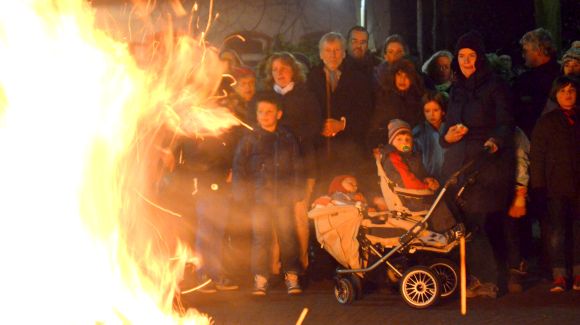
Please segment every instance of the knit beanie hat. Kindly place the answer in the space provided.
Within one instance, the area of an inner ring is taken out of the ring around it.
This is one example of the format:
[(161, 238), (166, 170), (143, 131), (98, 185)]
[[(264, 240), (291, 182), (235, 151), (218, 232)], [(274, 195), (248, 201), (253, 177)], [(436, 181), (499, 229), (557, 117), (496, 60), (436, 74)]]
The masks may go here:
[(394, 119), (389, 122), (388, 127), (388, 143), (391, 144), (396, 136), (401, 133), (406, 132), (411, 133), (411, 129), (409, 124), (406, 122), (402, 120), (398, 119)]
[(580, 48), (575, 48), (573, 47), (566, 51), (562, 58), (562, 63), (564, 63), (570, 60), (575, 60), (580, 61)]

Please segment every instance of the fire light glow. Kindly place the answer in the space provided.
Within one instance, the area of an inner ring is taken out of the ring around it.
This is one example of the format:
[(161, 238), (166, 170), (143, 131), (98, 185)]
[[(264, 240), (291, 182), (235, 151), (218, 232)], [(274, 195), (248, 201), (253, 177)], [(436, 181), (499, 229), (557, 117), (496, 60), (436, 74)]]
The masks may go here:
[(152, 49), (148, 69), (137, 66), (126, 43), (116, 41), (95, 27), (94, 10), (83, 0), (20, 0), (0, 2), (0, 172), (0, 249), (2, 260), (0, 271), (0, 324), (126, 324), (209, 323), (209, 318), (190, 309), (185, 315), (175, 314), (172, 304), (185, 263), (193, 254), (161, 225), (176, 217), (156, 208), (141, 198), (155, 202), (156, 184), (162, 172), (159, 167), (163, 148), (176, 135), (211, 135), (238, 123), (226, 110), (217, 108), (209, 109), (211, 97), (219, 85), (222, 69), (215, 53), (205, 48), (204, 42), (185, 36), (164, 38)]

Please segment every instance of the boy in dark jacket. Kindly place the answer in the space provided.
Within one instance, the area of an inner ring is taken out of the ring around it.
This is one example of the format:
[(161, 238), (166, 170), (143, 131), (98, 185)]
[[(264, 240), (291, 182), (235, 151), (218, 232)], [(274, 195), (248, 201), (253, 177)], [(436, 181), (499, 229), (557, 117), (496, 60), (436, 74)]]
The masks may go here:
[(574, 280), (573, 285), (573, 290), (580, 290), (580, 175), (580, 123), (577, 99), (578, 81), (569, 77), (560, 77), (555, 80), (551, 93), (551, 97), (560, 107), (544, 115), (537, 123), (532, 134), (530, 157), (530, 175), (532, 187), (545, 193), (548, 200), (549, 231), (549, 251), (554, 280), (551, 292), (563, 292), (567, 287), (567, 280), (565, 246), (567, 234), (571, 234), (573, 244), (572, 255)]
[(298, 279), (299, 268), (295, 222), (293, 215), (293, 206), (300, 199), (298, 194), (303, 191), (305, 184), (303, 173), (303, 166), (298, 143), (294, 135), (282, 127), (277, 126), (282, 114), (279, 103), (275, 97), (266, 95), (257, 100), (257, 119), (259, 127), (253, 132), (246, 134), (240, 141), (236, 149), (233, 166), (233, 190), (234, 198), (239, 201), (247, 200), (252, 206), (251, 210), (253, 234), (252, 239), (252, 271), (254, 275), (254, 287), (253, 294), (261, 296), (266, 295), (270, 265), (269, 257), (272, 238), (272, 225), (276, 232), (280, 245), (282, 265), (285, 271), (288, 294), (298, 294), (302, 292)]

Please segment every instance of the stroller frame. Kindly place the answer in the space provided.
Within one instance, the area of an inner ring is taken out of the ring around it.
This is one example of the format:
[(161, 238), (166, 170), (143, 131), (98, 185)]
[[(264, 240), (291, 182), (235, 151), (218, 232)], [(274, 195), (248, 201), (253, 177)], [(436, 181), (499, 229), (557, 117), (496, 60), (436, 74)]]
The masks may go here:
[[(335, 288), (335, 296), (340, 304), (350, 304), (354, 299), (359, 298), (362, 294), (361, 278), (357, 275), (372, 271), (384, 263), (400, 280), (400, 293), (407, 304), (415, 308), (426, 308), (437, 302), (440, 297), (448, 297), (454, 294), (458, 283), (457, 268), (452, 262), (448, 263), (444, 262), (438, 265), (439, 269), (430, 268), (423, 266), (414, 266), (402, 272), (389, 262), (390, 258), (398, 252), (402, 253), (408, 249), (411, 254), (416, 250), (422, 250), (446, 254), (458, 245), (458, 240), (454, 241), (441, 248), (414, 245), (414, 241), (425, 228), (435, 209), (451, 186), (456, 185), (461, 174), (474, 165), (475, 159), (462, 166), (449, 178), (424, 216), (412, 227), (399, 237), (398, 244), (382, 255), (367, 238), (359, 232), (357, 239), (360, 243), (379, 259), (369, 266), (362, 268), (340, 268), (336, 269)], [(378, 174), (383, 180), (388, 181), (386, 174), (378, 158), (376, 159)], [(388, 182), (381, 181), (381, 188), (384, 197), (387, 190)], [(456, 199), (462, 194), (469, 182), (465, 182), (459, 190)], [(441, 286), (441, 281), (451, 281), (452, 285), (446, 288)], [(397, 209), (396, 214), (403, 215), (408, 214)], [(369, 213), (371, 217), (391, 212), (373, 214)], [(460, 236), (465, 235), (461, 232)], [(399, 202), (394, 205), (398, 206)]]

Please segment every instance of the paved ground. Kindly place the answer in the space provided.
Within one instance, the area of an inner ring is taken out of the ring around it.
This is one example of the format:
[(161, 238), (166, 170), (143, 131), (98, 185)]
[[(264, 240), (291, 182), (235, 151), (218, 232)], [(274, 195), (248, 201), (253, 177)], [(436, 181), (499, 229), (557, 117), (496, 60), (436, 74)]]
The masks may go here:
[(538, 282), (521, 294), (513, 295), (505, 295), (496, 299), (477, 298), (468, 300), (468, 315), (463, 317), (459, 312), (459, 299), (443, 300), (437, 305), (424, 310), (412, 309), (405, 304), (399, 294), (387, 288), (365, 295), (363, 299), (348, 306), (338, 304), (332, 292), (333, 284), (329, 280), (312, 283), (302, 296), (290, 297), (281, 286), (271, 290), (266, 298), (252, 298), (248, 287), (235, 292), (220, 292), (213, 294), (191, 294), (184, 298), (184, 302), (213, 317), (216, 324), (295, 324), (304, 307), (310, 309), (303, 324), (460, 324), (580, 324), (580, 292), (569, 291), (561, 294), (552, 294), (548, 291), (550, 284), (546, 282)]

